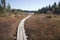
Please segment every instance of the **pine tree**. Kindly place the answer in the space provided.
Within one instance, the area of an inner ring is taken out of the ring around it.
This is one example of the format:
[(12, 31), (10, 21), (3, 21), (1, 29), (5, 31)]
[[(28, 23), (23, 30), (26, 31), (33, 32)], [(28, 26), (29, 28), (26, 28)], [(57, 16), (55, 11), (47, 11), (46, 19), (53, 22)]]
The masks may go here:
[(49, 4), (48, 10), (51, 11), (51, 6)]
[(54, 14), (57, 6), (56, 1), (52, 6), (52, 11)]
[(59, 1), (58, 7), (60, 8), (60, 3)]
[(1, 0), (0, 1), (0, 15), (2, 12)]
[(11, 7), (9, 3), (8, 3), (7, 7), (7, 11), (10, 11)]
[(1, 0), (1, 5), (3, 9), (4, 14), (6, 12), (5, 7), (6, 9), (6, 4), (5, 0)]
[(52, 6), (52, 8), (56, 8), (57, 6), (56, 1)]

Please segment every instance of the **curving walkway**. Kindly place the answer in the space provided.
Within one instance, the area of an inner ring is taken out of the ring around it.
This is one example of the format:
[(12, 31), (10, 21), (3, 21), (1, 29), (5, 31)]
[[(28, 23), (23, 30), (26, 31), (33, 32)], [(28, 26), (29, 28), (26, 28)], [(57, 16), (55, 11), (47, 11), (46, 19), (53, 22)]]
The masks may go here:
[(28, 16), (22, 20), (21, 21), (18, 27), (17, 36), (17, 40), (27, 40), (27, 37), (25, 33), (24, 26), (24, 22), (32, 15), (30, 15)]

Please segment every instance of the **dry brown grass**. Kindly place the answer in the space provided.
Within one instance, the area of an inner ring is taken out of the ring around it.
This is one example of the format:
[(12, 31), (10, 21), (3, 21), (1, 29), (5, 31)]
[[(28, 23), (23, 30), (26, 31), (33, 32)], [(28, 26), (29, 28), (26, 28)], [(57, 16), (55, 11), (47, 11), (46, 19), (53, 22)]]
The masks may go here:
[(14, 17), (16, 16), (11, 15), (10, 17), (0, 17), (0, 40), (15, 40), (14, 36), (15, 38), (16, 36), (17, 28), (19, 23), (23, 18), (27, 16), (28, 15), (21, 15)]
[[(60, 15), (55, 15), (43, 14), (39, 14), (41, 15), (38, 14), (36, 15), (34, 15), (28, 19), (25, 23), (25, 27), (26, 33), (28, 36), (28, 40), (60, 40)], [(47, 18), (48, 15), (53, 17), (50, 18)]]

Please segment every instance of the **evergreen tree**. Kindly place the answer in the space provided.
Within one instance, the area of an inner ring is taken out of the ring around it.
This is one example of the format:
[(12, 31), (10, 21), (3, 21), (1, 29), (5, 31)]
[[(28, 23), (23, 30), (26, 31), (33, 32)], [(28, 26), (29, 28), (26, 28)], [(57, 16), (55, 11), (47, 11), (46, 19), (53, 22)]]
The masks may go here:
[(0, 1), (0, 15), (2, 12), (1, 0)]
[(49, 6), (49, 10), (51, 8), (50, 4)]
[(58, 7), (60, 8), (60, 3), (59, 1)]
[(1, 9), (1, 2), (0, 4), (0, 11)]
[(10, 11), (11, 7), (9, 3), (8, 2), (7, 9), (6, 7), (7, 11)]
[(56, 8), (57, 6), (56, 1), (52, 6), (52, 8)]
[(1, 0), (1, 5), (3, 9), (4, 14), (6, 12), (5, 7), (6, 9), (6, 4), (5, 0)]
[(56, 1), (52, 6), (52, 11), (54, 14), (57, 6)]
[(51, 8), (50, 4), (47, 9), (50, 11), (52, 11)]

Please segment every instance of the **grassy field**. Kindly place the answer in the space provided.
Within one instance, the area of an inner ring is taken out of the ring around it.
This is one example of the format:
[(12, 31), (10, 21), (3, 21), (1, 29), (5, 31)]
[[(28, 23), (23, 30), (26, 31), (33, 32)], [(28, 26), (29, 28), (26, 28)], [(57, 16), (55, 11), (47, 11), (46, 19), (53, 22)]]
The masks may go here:
[(25, 27), (26, 33), (28, 37), (28, 40), (60, 40), (60, 15), (47, 14), (35, 14), (37, 15), (32, 15), (25, 23)]
[(16, 15), (11, 15), (6, 17), (4, 16), (5, 17), (0, 17), (0, 40), (16, 40), (16, 34), (18, 25), (22, 19), (26, 17), (28, 15), (20, 14), (22, 15), (14, 16)]

